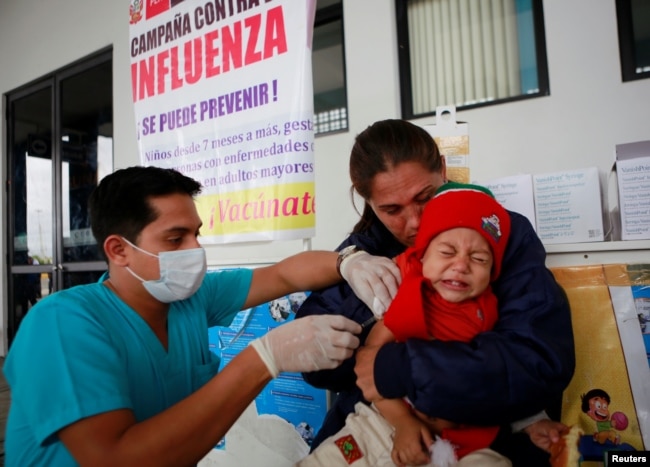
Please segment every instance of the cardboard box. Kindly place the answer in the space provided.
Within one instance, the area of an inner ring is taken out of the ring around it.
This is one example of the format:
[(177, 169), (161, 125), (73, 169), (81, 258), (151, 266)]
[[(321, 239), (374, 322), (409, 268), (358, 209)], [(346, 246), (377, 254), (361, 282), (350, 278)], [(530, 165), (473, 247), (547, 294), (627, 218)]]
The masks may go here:
[(597, 168), (590, 168), (533, 175), (533, 179), (537, 233), (543, 243), (548, 244), (593, 242), (604, 241), (601, 194), (599, 176)]
[(621, 225), (621, 240), (643, 240), (650, 239), (650, 141), (643, 141), (639, 142), (616, 145), (616, 169), (618, 186), (619, 206)]

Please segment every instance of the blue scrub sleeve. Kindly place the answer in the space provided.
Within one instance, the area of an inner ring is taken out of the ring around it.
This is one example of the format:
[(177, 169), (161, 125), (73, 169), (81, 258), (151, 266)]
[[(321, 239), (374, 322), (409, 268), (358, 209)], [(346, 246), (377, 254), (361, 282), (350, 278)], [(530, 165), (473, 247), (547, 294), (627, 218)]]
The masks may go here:
[(82, 307), (98, 307), (103, 310), (107, 304), (82, 288), (74, 288), (43, 299), (39, 304), (39, 310), (32, 309), (24, 320), (5, 362), (4, 371), (13, 393), (20, 394), (11, 403), (18, 403), (39, 444), (43, 443), (46, 439), (65, 426), (82, 418), (106, 411), (122, 408), (131, 408), (126, 377), (121, 359), (101, 323), (82, 311)]

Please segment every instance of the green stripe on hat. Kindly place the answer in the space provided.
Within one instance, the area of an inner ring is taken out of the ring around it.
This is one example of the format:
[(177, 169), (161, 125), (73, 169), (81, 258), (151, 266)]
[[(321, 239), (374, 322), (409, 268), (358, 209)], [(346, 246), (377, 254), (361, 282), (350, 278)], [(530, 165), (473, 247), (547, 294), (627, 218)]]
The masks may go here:
[(472, 184), (461, 183), (450, 181), (441, 186), (436, 192), (435, 195), (437, 195), (449, 191), (469, 190), (480, 191), (494, 198), (495, 198), (494, 194), (488, 188), (478, 185)]

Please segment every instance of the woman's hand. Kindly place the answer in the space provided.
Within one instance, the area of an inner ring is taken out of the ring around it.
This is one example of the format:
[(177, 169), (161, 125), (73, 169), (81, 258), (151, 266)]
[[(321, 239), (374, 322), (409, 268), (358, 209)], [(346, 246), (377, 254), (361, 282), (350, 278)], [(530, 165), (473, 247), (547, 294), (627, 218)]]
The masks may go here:
[(382, 398), (375, 385), (374, 376), (374, 364), (377, 353), (381, 347), (380, 345), (373, 345), (369, 346), (363, 346), (357, 351), (356, 358), (356, 362), (354, 370), (357, 377), (356, 385), (362, 390), (364, 398), (369, 402), (373, 402)]

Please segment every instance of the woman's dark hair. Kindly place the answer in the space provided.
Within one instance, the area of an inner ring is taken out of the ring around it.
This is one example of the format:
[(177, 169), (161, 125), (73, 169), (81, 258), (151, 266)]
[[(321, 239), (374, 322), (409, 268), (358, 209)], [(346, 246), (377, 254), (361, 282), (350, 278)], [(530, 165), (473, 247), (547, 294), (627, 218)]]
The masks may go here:
[(135, 243), (141, 231), (158, 217), (158, 213), (152, 208), (149, 202), (149, 198), (179, 193), (193, 197), (201, 192), (201, 184), (175, 170), (152, 167), (136, 166), (118, 170), (102, 179), (89, 198), (89, 209), (92, 232), (98, 244), (99, 250), (103, 252), (103, 243), (109, 235), (118, 234)]
[(417, 162), (430, 171), (435, 172), (442, 170), (443, 163), (437, 146), (431, 135), (423, 128), (404, 120), (390, 119), (376, 122), (357, 135), (350, 157), (350, 177), (352, 182), (351, 195), (355, 191), (366, 200), (361, 218), (354, 228), (353, 234), (367, 229), (377, 218), (367, 201), (371, 196), (372, 183), (376, 175), (387, 171), (404, 162)]

